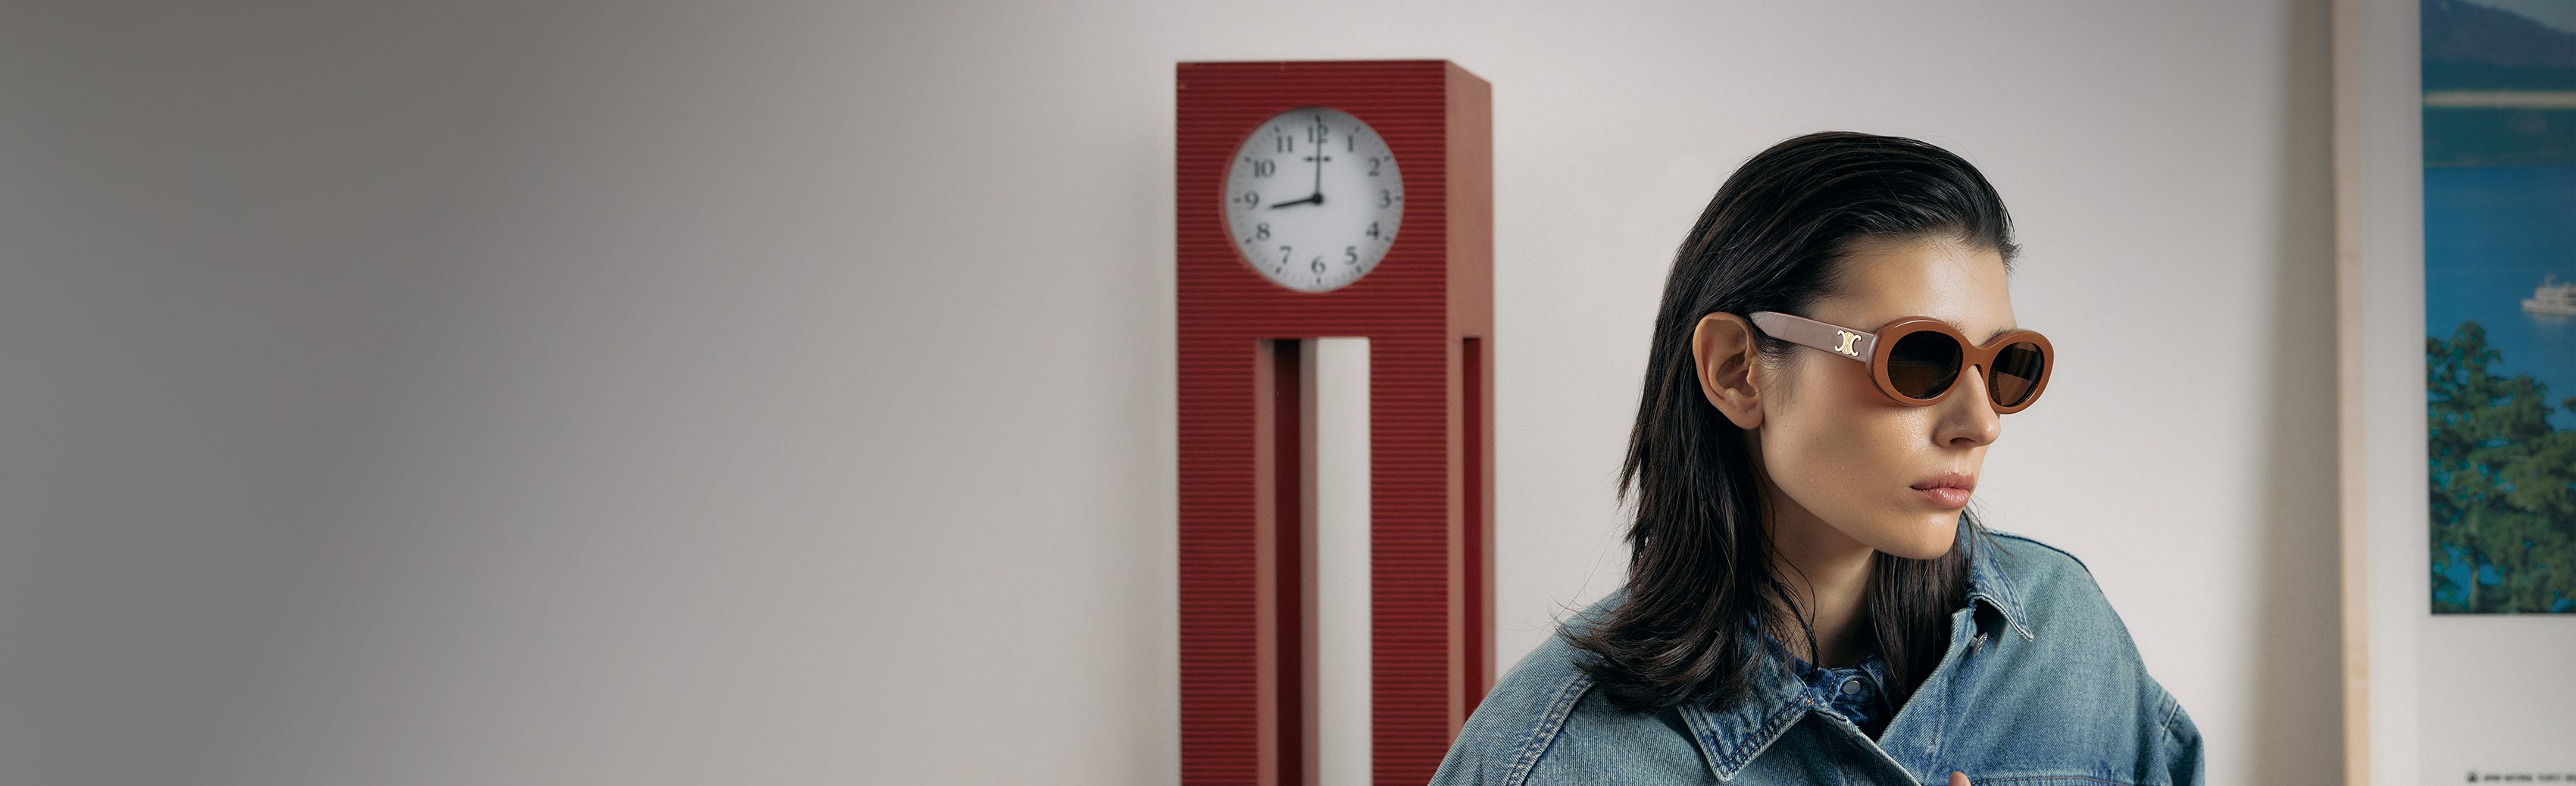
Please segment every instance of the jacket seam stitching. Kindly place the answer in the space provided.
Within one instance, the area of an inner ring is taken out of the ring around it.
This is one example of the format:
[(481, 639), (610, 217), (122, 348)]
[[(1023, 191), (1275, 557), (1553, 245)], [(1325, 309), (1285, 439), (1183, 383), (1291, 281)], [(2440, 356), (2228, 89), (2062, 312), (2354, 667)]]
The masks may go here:
[(2164, 706), (2163, 716), (2159, 723), (2158, 750), (2158, 761), (2166, 777), (2167, 782), (2171, 782), (2170, 773), (2174, 752), (2172, 743), (2177, 739), (2172, 723), (2179, 716), (2181, 709), (2177, 698), (2157, 684), (2156, 689)]
[(1570, 679), (1551, 702), (1547, 711), (1531, 729), (1515, 759), (1512, 769), (1504, 781), (1504, 786), (1522, 786), (1571, 713), (1572, 708), (1592, 684), (1588, 677), (1579, 675)]
[(1781, 733), (1787, 725), (1803, 717), (1810, 709), (1802, 703), (1793, 703), (1767, 715), (1751, 736), (1760, 742), (1749, 751), (1739, 746), (1730, 751), (1723, 765), (1728, 772), (1722, 777), (1730, 780), (1777, 741)]

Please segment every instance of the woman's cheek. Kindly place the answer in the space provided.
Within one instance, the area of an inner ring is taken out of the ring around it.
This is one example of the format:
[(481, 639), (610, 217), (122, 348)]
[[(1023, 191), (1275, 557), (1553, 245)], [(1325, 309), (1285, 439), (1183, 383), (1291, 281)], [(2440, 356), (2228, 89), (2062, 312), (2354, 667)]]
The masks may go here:
[(1894, 525), (1892, 518), (1902, 517), (1905, 512), (1898, 504), (1903, 501), (1896, 491), (1913, 482), (1901, 458), (1908, 455), (1905, 423), (1895, 418), (1874, 418), (1848, 431), (1842, 449), (1847, 451), (1848, 469), (1843, 478), (1845, 487), (1842, 491), (1854, 515), (1867, 517), (1867, 521), (1854, 524), (1873, 529), (1885, 529)]
[(1828, 517), (1838, 527), (1848, 531), (1868, 529), (1872, 519), (1885, 514), (1880, 502), (1868, 491), (1887, 470), (1882, 463), (1884, 456), (1877, 450), (1865, 431), (1851, 428), (1828, 428), (1813, 432), (1808, 464), (1800, 468), (1811, 490), (1810, 509)]

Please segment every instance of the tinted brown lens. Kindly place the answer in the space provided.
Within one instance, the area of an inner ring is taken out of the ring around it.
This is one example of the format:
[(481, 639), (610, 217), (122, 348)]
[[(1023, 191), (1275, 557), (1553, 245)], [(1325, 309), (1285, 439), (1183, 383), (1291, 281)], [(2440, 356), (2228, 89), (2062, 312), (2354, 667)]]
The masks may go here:
[(2002, 349), (1993, 361), (1994, 368), (1989, 380), (1989, 388), (1997, 405), (2010, 407), (2020, 404), (2031, 396), (2043, 374), (2048, 359), (2037, 345), (2026, 342), (2017, 342)]
[(1888, 376), (1899, 394), (1918, 399), (1925, 399), (1938, 395), (1949, 387), (1959, 372), (1962, 349), (1953, 339), (1939, 332), (1925, 330), (1910, 333), (1898, 339), (1889, 354)]

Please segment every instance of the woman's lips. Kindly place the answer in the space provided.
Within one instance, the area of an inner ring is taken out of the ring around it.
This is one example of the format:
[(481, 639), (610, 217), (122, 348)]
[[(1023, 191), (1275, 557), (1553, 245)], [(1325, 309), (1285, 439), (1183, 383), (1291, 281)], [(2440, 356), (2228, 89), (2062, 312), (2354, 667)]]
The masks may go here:
[(1953, 472), (1915, 484), (1911, 487), (1932, 504), (1942, 507), (1954, 509), (1964, 507), (1970, 497), (1974, 484), (1974, 479), (1962, 473)]
[(1971, 494), (1970, 489), (1944, 486), (1945, 487), (1923, 488), (1913, 489), (1927, 501), (1940, 507), (1953, 509), (1964, 508)]

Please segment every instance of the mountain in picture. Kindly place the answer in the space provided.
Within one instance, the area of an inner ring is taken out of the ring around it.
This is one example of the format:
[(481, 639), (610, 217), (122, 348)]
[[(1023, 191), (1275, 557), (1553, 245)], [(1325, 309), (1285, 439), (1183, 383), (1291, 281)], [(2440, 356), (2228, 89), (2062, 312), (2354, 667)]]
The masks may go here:
[(2422, 88), (2424, 92), (2424, 163), (2428, 166), (2473, 166), (2525, 164), (2576, 164), (2576, 34), (2507, 10), (2459, 0), (2425, 0), (2421, 4)]

